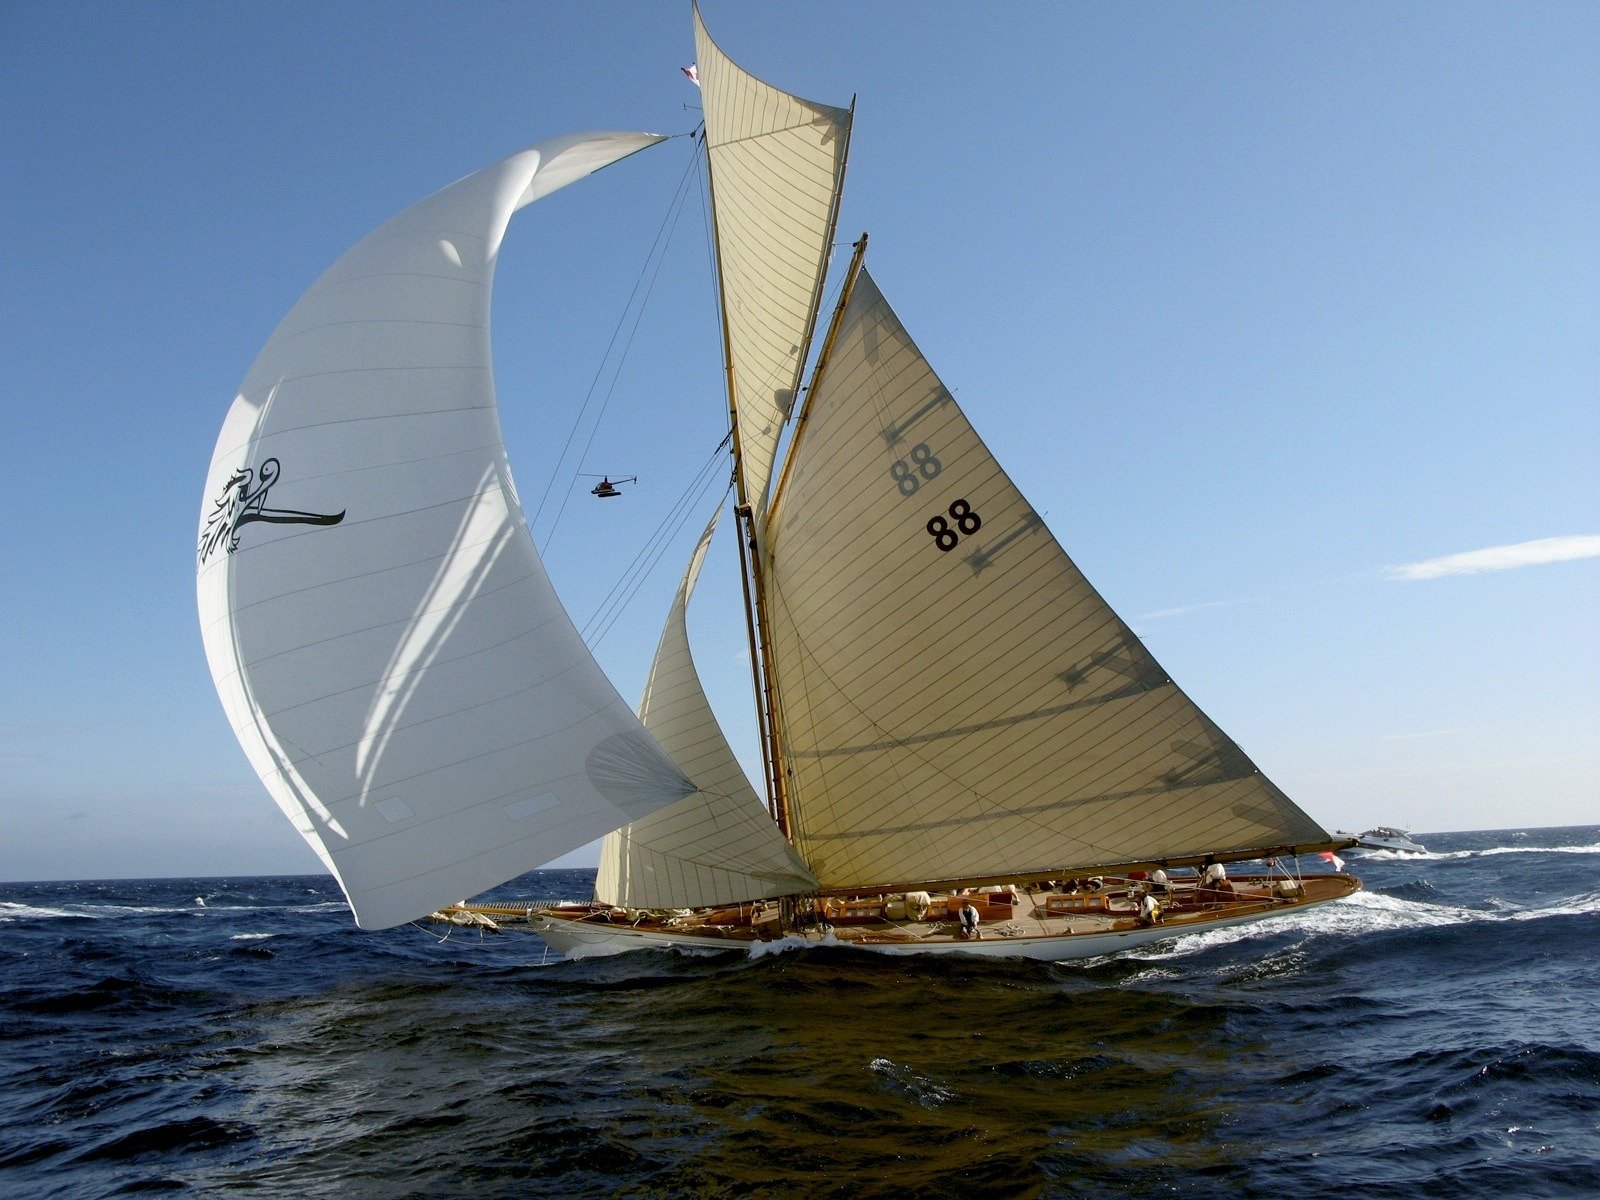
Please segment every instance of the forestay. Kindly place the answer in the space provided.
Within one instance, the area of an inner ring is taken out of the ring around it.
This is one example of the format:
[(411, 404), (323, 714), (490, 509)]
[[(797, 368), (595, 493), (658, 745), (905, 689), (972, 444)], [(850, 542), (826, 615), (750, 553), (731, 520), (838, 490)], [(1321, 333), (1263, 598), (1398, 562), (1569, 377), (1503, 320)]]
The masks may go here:
[(603, 843), (594, 896), (601, 902), (636, 908), (684, 908), (726, 904), (814, 889), (817, 883), (767, 813), (731, 749), (708, 702), (692, 658), (686, 620), (688, 604), (715, 530), (715, 516), (699, 540), (675, 597), (649, 675), (639, 711), (643, 724), (699, 788), (698, 793), (607, 836)]
[(1326, 841), (1329, 836), (1285, 796), (1179, 689), (1084, 578), (984, 445), (864, 271), (849, 300), (835, 347), (812, 393), (766, 533), (774, 663), (797, 847), (825, 887), (837, 889), (1024, 874)]
[(550, 140), (446, 188), (381, 227), (332, 266), (290, 311), (251, 369), (223, 424), (210, 469), (201, 519), (197, 588), (207, 656), (229, 720), (268, 790), (340, 882), (362, 927), (385, 928), (486, 889), (693, 792), (693, 786), (651, 739), (588, 653), (547, 580), (522, 515), (503, 447), (494, 400), (489, 341), (490, 285), (501, 237), (514, 210), (661, 139), (652, 134), (604, 133)]
[(815, 103), (773, 88), (736, 66), (712, 41), (695, 9), (695, 32), (713, 202), (731, 392), (745, 498), (759, 510), (771, 475), (779, 436), (795, 396), (816, 315), (834, 233), (851, 120), (850, 110)]

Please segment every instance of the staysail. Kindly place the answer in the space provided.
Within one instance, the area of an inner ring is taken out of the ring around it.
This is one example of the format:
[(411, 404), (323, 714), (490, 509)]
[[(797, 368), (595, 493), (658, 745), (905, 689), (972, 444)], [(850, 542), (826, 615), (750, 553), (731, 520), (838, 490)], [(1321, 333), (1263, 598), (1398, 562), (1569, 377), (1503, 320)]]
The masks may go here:
[(1005, 876), (1327, 842), (1330, 836), (1288, 798), (1185, 696), (1087, 581), (1000, 467), (863, 270), (850, 296), (826, 369), (813, 388), (766, 531), (766, 577), (795, 844), (825, 888), (874, 887)]
[(695, 8), (695, 33), (715, 222), (730, 386), (744, 498), (759, 511), (770, 479), (780, 433), (792, 406), (815, 321), (835, 228), (852, 115), (851, 111), (809, 101), (771, 87), (734, 64), (712, 41)]
[(595, 663), (549, 584), (525, 524), (502, 443), (492, 381), (489, 335), (490, 288), (500, 241), (516, 209), (662, 139), (650, 134), (600, 133), (547, 141), (448, 187), (389, 221), (333, 265), (288, 313), (248, 374), (217, 438), (201, 515), (196, 587), (207, 658), (228, 717), (265, 786), (341, 884), (362, 927), (385, 928), (484, 890), (694, 792), (694, 786), (659, 748)]
[(601, 902), (633, 908), (685, 908), (735, 903), (814, 889), (817, 882), (773, 823), (728, 744), (705, 695), (691, 655), (686, 618), (688, 604), (716, 527), (715, 516), (698, 542), (674, 600), (650, 671), (639, 712), (644, 725), (685, 773), (697, 782), (698, 793), (608, 835), (603, 842), (594, 896)]

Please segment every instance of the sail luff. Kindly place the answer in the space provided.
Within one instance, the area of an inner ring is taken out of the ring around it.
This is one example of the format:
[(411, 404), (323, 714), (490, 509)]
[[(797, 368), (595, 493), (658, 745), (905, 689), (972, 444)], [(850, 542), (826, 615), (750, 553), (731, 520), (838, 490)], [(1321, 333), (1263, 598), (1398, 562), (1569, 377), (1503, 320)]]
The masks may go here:
[[(770, 505), (760, 519), (751, 518), (752, 533), (746, 544), (754, 561), (746, 567), (745, 546), (741, 545), (741, 564), (750, 583), (746, 598), (748, 609), (752, 593), (761, 618), (761, 685), (763, 689), (759, 711), (766, 740), (764, 757), (768, 766), (771, 801), (779, 829), (792, 842), (794, 838), (794, 823), (784, 759), (782, 733), (785, 726), (782, 711), (782, 695), (771, 650), (771, 627), (763, 581), (768, 526), (776, 511), (795, 448), (803, 438), (805, 417), (810, 405), (802, 400), (784, 467)], [(813, 370), (811, 385), (813, 389), (826, 370), (828, 357), (844, 315), (855, 280), (863, 262), (868, 239), (866, 232), (856, 243), (824, 345)]]
[(790, 440), (789, 453), (786, 457), (763, 522), (763, 532), (776, 518), (781, 505), (783, 487), (793, 460), (793, 452), (803, 438), (809, 406), (809, 396), (825, 375), (831, 349), (836, 339), (858, 274), (862, 265), (868, 242), (868, 235), (865, 231), (853, 247), (853, 256), (846, 273), (832, 319), (804, 398), (795, 419), (795, 428)]
[[(795, 374), (795, 383), (797, 387), (809, 357), (822, 306), (824, 286), (828, 267), (832, 260), (832, 245), (837, 235), (838, 220), (842, 202), (843, 188), (857, 98), (852, 95), (844, 126), (835, 186), (832, 191), (831, 205), (826, 224), (825, 246), (826, 250), (811, 296), (811, 309), (807, 316), (797, 356), (799, 367)], [(764, 530), (766, 509), (771, 501), (770, 493), (762, 497), (760, 510), (762, 519), (756, 523)], [(853, 263), (858, 264), (864, 254), (867, 237), (864, 232), (853, 258)], [(775, 444), (773, 451), (775, 467), (778, 448)], [(856, 267), (852, 266), (849, 273), (852, 280)], [(789, 415), (794, 411), (792, 400)], [(769, 490), (771, 485), (769, 468)]]

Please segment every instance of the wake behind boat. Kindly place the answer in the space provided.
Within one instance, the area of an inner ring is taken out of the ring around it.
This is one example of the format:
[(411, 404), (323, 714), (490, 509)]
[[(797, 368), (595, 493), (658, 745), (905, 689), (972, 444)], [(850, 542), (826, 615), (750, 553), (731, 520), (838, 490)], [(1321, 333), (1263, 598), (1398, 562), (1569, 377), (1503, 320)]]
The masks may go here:
[[(479, 893), (605, 834), (593, 903), (522, 914), (552, 944), (575, 955), (647, 946), (718, 948), (788, 936), (887, 950), (1070, 958), (1262, 918), (1345, 896), (1361, 885), (1347, 875), (1300, 875), (1297, 857), (1346, 847), (1288, 798), (1182, 691), (1078, 569), (994, 457), (867, 272), (861, 236), (814, 363), (811, 352), (835, 236), (854, 111), (784, 93), (744, 72), (717, 48), (694, 12), (717, 276), (736, 525), (764, 778), (752, 788), (706, 699), (690, 652), (685, 615), (719, 517), (707, 525), (679, 585), (636, 716), (606, 679), (550, 586), (522, 514), (500, 435), (488, 353), (488, 298), (498, 247), (512, 215), (545, 195), (664, 140), (653, 134), (587, 134), (549, 140), (447, 188), (396, 217), (338, 261), (289, 313), (245, 379), (217, 442), (202, 513), (197, 579), (208, 660), (236, 732), (267, 788), (341, 884), (362, 927), (393, 927)], [(1223, 863), (1275, 859), (1270, 873), (1227, 880)]]

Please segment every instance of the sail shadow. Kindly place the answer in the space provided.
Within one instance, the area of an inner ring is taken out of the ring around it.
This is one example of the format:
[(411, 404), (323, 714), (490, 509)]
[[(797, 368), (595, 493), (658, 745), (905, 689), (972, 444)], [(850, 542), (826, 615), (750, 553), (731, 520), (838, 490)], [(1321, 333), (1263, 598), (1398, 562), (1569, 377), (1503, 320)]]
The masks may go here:
[(511, 543), (520, 523), (513, 516), (495, 467), (491, 464), (480, 478), (475, 496), (466, 511), (449, 547), (402, 635), (376, 689), (368, 711), (357, 753), (357, 771), (361, 782), (360, 802), (364, 807), (375, 782), (385, 748), (427, 671), (444, 647), (506, 547)]

